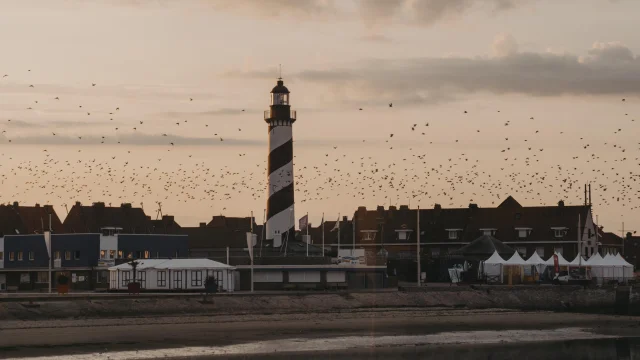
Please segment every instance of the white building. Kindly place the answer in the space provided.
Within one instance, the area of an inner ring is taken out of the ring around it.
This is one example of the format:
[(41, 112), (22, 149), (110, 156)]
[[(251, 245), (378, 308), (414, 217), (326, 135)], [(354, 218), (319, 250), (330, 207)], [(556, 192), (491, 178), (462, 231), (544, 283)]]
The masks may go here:
[[(207, 259), (137, 259), (138, 264), (136, 270), (136, 281), (141, 284), (141, 289), (152, 290), (156, 291), (161, 290), (171, 291), (176, 290), (204, 290), (206, 279), (211, 276), (217, 280), (219, 291), (234, 292), (235, 278), (235, 268), (222, 263)], [(127, 290), (129, 282), (133, 282), (133, 269), (129, 262), (109, 268), (109, 290)]]

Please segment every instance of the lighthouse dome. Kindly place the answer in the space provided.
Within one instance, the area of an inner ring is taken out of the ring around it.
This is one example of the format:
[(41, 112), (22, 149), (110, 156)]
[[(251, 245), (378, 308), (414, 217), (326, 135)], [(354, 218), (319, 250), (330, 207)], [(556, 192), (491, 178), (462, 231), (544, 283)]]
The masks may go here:
[(272, 89), (271, 93), (288, 94), (289, 94), (289, 91), (286, 86), (283, 85), (283, 82), (280, 78), (277, 82), (277, 85)]

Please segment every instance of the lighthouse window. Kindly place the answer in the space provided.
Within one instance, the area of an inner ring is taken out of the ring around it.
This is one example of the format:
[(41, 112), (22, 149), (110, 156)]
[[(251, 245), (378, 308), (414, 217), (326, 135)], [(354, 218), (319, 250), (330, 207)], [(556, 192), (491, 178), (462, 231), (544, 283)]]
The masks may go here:
[(284, 93), (273, 93), (272, 96), (272, 105), (289, 105), (289, 94)]

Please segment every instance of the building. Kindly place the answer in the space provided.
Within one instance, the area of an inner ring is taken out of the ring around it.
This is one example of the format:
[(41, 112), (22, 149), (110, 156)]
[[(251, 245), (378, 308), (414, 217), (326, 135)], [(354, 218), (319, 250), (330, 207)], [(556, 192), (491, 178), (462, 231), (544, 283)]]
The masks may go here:
[[(235, 268), (225, 264), (207, 259), (143, 259), (136, 262), (135, 281), (140, 283), (142, 290), (163, 291), (201, 291), (205, 289), (206, 278), (213, 277), (217, 283), (219, 291), (233, 292), (235, 285)], [(129, 282), (133, 282), (133, 266), (128, 262), (109, 268), (109, 290), (127, 290)]]
[[(0, 269), (0, 284), (6, 284), (0, 287), (10, 291), (33, 290), (43, 290), (49, 287), (49, 256), (44, 234), (36, 235), (8, 235), (3, 238), (4, 252), (3, 265)], [(56, 280), (59, 275), (64, 274), (71, 280), (70, 287), (76, 290), (89, 290), (94, 288), (94, 268), (98, 262), (99, 234), (51, 234), (51, 244), (52, 260), (51, 264), (52, 278), (52, 288), (56, 288)]]
[(635, 271), (640, 270), (640, 236), (635, 236), (631, 233), (627, 233), (625, 238), (624, 245), (624, 250), (623, 257), (630, 263), (634, 266)]
[(40, 204), (35, 204), (35, 206), (28, 206), (20, 205), (17, 201), (10, 205), (0, 205), (0, 238), (4, 235), (37, 234), (41, 234), (45, 231), (50, 230), (55, 233), (60, 233), (64, 232), (64, 228), (57, 214), (51, 205), (40, 206)]
[[(529, 257), (535, 252), (546, 260), (556, 252), (563, 254), (566, 259), (575, 257), (581, 246), (583, 256), (589, 257), (598, 250), (595, 227), (590, 205), (566, 206), (562, 200), (555, 206), (522, 207), (513, 197), (508, 197), (496, 208), (483, 208), (471, 203), (468, 208), (446, 209), (436, 204), (432, 209), (420, 209), (420, 234), (417, 229), (418, 211), (405, 206), (384, 208), (380, 207), (372, 211), (360, 206), (355, 214), (356, 248), (365, 250), (367, 258), (386, 257), (390, 273), (396, 275), (400, 281), (416, 281), (417, 267), (416, 249), (419, 241), (423, 270), (428, 277), (438, 273), (449, 254), (483, 235), (491, 235), (517, 251), (524, 257)], [(317, 234), (314, 235), (313, 243), (318, 243)], [(437, 278), (427, 278), (431, 281), (437, 281)]]
[(296, 112), (290, 107), (290, 92), (284, 85), (280, 77), (271, 92), (271, 102), (270, 109), (264, 112), (264, 120), (268, 123), (269, 139), (269, 149), (267, 174), (268, 178), (267, 192), (266, 225), (266, 240), (270, 242), (272, 247), (281, 248), (283, 241), (294, 239), (295, 235), (294, 188), (294, 176), (292, 126), (296, 119)]
[(69, 212), (63, 224), (67, 233), (102, 233), (105, 228), (113, 228), (120, 233), (135, 234), (148, 234), (154, 232), (154, 224), (151, 220), (144, 212), (143, 208), (135, 208), (129, 203), (124, 203), (117, 207), (105, 206), (105, 202), (96, 202), (89, 206), (84, 206), (80, 202), (76, 202)]

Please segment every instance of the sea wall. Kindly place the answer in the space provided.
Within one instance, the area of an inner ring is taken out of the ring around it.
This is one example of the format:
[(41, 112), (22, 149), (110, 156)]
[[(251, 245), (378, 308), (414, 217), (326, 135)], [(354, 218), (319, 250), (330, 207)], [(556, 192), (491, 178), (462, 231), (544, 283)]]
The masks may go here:
[[(613, 313), (616, 293), (615, 289), (586, 289), (564, 286), (543, 287), (457, 287), (406, 289), (402, 291), (339, 293), (247, 294), (223, 294), (210, 296), (206, 302), (199, 295), (169, 296), (120, 296), (116, 298), (105, 296), (66, 298), (0, 299), (0, 319), (21, 319), (28, 320), (66, 318), (157, 316), (188, 314), (257, 314), (323, 312), (340, 312), (371, 308), (434, 307), (479, 309), (496, 308), (523, 310), (540, 310)], [(640, 292), (632, 288), (630, 313), (640, 316)]]

